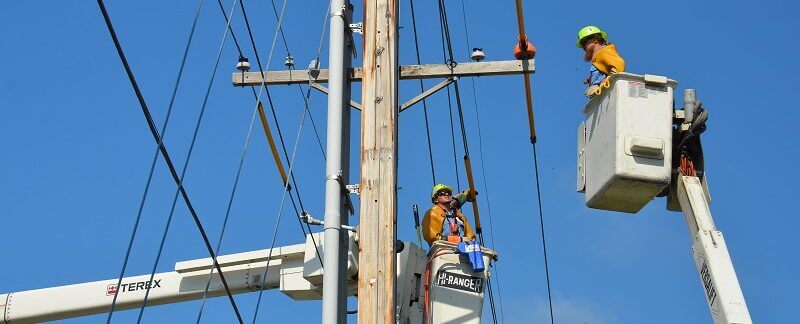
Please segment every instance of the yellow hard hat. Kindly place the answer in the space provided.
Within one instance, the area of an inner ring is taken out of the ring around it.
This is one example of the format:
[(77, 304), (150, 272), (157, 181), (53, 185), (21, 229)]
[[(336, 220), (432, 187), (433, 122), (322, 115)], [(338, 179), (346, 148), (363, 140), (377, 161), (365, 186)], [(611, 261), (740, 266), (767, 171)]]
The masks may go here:
[(444, 184), (437, 184), (433, 187), (431, 195), (432, 200), (435, 200), (437, 193), (443, 190), (447, 190), (451, 192), (452, 194), (453, 189), (452, 187)]
[(598, 27), (590, 25), (582, 28), (578, 33), (578, 40), (575, 45), (580, 48), (584, 47), (581, 44), (582, 40), (590, 36), (599, 34), (603, 39), (607, 39), (607, 33), (603, 31)]

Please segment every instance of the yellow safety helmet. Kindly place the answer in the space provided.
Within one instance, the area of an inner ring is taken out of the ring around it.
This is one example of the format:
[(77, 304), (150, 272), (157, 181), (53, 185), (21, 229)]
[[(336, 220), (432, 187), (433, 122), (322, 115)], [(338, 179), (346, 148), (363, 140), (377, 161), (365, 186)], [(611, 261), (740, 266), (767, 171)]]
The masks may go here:
[(444, 184), (439, 183), (441, 184), (436, 184), (433, 188), (431, 194), (431, 199), (434, 200), (436, 199), (436, 196), (439, 191), (446, 190), (450, 191), (452, 194), (453, 189), (452, 187)]
[(581, 42), (586, 38), (590, 36), (599, 34), (603, 39), (607, 39), (607, 33), (603, 31), (598, 27), (590, 25), (582, 28), (578, 33), (578, 39), (576, 43), (576, 47), (582, 48)]

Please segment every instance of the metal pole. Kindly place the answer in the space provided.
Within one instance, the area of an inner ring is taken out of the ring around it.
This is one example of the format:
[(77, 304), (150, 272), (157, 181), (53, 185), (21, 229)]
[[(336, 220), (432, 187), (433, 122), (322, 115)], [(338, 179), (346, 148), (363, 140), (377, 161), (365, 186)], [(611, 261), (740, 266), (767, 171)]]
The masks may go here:
[(692, 121), (697, 102), (696, 97), (696, 89), (684, 89), (684, 98), (683, 96), (684, 104), (684, 108), (685, 116), (684, 123), (689, 123)]
[(343, 181), (347, 181), (347, 167), (348, 157), (343, 154), (349, 141), (349, 132), (345, 131), (349, 124), (349, 93), (344, 92), (349, 89), (347, 73), (350, 63), (347, 41), (345, 33), (350, 31), (347, 22), (347, 10), (349, 3), (345, 0), (333, 0), (331, 4), (329, 64), (329, 83), (327, 137), (327, 148), (324, 227), (324, 244), (323, 303), (322, 322), (328, 324), (341, 323), (346, 322), (346, 295), (341, 291), (345, 284), (346, 263), (343, 251), (343, 238), (346, 234), (341, 225), (348, 223), (339, 178)]

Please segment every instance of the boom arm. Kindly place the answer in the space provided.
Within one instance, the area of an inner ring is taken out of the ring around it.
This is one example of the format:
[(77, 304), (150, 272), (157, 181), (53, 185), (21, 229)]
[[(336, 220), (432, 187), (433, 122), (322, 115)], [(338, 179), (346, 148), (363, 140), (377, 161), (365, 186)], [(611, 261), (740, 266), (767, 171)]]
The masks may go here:
[[(175, 263), (175, 271), (155, 274), (152, 280), (146, 275), (123, 278), (121, 286), (117, 288), (117, 279), (112, 279), (57, 287), (10, 293), (0, 295), (0, 323), (6, 324), (29, 323), (63, 319), (108, 312), (115, 293), (119, 294), (115, 308), (119, 310), (138, 308), (142, 304), (146, 291), (150, 289), (147, 306), (166, 304), (194, 300), (202, 298), (208, 277), (213, 265), (210, 258)], [(219, 256), (218, 260), (233, 294), (277, 288), (295, 300), (321, 299), (322, 270), (315, 248), (308, 235), (306, 243), (255, 251)], [(347, 272), (349, 279), (356, 276), (357, 259), (353, 252), (355, 244), (351, 233)], [(215, 270), (207, 293), (209, 297), (224, 296), (225, 292)], [(263, 278), (269, 257), (269, 268), (265, 279)], [(322, 242), (318, 234), (314, 234), (317, 242)], [(354, 292), (355, 287), (349, 287), (350, 294)]]
[(752, 323), (750, 315), (722, 234), (715, 226), (709, 207), (709, 200), (701, 181), (698, 177), (678, 174), (678, 198), (687, 223), (692, 242), (692, 251), (699, 276), (706, 295), (706, 300), (715, 324), (727, 323)]

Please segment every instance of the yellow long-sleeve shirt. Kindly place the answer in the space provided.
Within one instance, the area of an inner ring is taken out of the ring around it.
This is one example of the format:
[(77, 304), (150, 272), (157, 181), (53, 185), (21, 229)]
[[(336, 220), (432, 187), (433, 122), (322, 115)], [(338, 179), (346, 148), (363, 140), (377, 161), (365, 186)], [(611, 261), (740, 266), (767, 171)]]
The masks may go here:
[[(437, 240), (443, 240), (442, 235), (443, 227), (446, 215), (445, 214), (445, 210), (439, 206), (435, 205), (425, 213), (422, 223), (423, 233), (424, 239), (430, 244)], [(471, 240), (475, 238), (474, 232), (466, 218), (457, 208), (453, 208), (454, 211), (459, 220), (464, 224), (464, 231), (463, 236)]]

